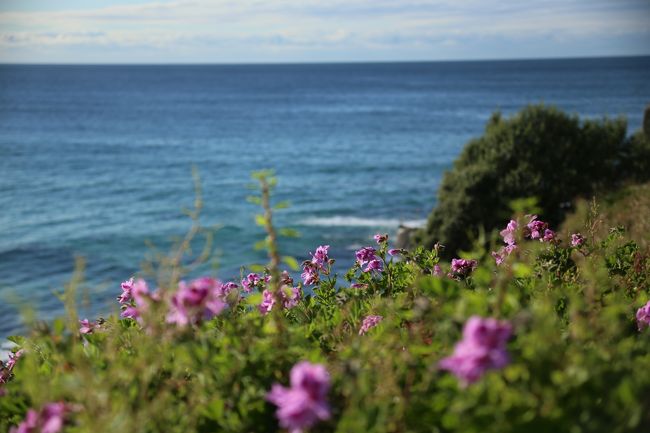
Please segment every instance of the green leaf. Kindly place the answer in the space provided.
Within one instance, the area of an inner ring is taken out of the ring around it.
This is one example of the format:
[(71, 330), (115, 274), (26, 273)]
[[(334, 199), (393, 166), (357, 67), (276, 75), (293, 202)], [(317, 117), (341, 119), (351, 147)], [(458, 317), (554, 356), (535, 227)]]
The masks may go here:
[(290, 206), (290, 202), (288, 201), (283, 201), (278, 203), (273, 206), (276, 210), (289, 208), (288, 207)]
[(285, 256), (281, 258), (283, 259), (282, 260), (291, 270), (295, 271), (299, 270), (299, 264), (297, 260), (293, 257), (289, 256)]
[(266, 238), (259, 241), (254, 244), (254, 249), (257, 251), (262, 250), (266, 248), (268, 244), (267, 241), (267, 239)]
[(262, 227), (266, 225), (266, 220), (263, 215), (259, 214), (255, 215), (255, 221), (258, 226), (262, 226)]
[(284, 237), (291, 238), (296, 238), (300, 237), (300, 233), (297, 230), (289, 228), (283, 228), (279, 229), (279, 234)]

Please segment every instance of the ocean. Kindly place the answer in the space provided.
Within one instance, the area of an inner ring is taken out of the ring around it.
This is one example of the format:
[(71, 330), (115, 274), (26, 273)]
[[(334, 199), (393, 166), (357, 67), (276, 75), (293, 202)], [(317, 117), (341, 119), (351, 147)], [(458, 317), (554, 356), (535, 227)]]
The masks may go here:
[(201, 218), (205, 226), (218, 226), (215, 236), (217, 264), (198, 270), (227, 280), (238, 277), (241, 265), (263, 262), (263, 253), (252, 248), (264, 235), (253, 222), (257, 208), (246, 200), (251, 171), (272, 168), (279, 178), (275, 201), (291, 200), (291, 207), (277, 212), (276, 224), (297, 229), (302, 237), (281, 241), (282, 253), (303, 259), (320, 244), (328, 244), (340, 267), (352, 265), (355, 248), (371, 243), (374, 232), (394, 234), (399, 223), (421, 224), (435, 204), (435, 194), (442, 176), (470, 138), (480, 135), (495, 109), (511, 115), (527, 104), (542, 102), (585, 117), (627, 116), (629, 134), (640, 127), (644, 108), (650, 101), (650, 57), (617, 58), (508, 61), (331, 64), (115, 66), (0, 65), (0, 337), (21, 331), (20, 311), (29, 306), (41, 320), (50, 320), (63, 312), (62, 302), (54, 295), (70, 277), (76, 256), (85, 258), (87, 287), (81, 291), (81, 313), (90, 318), (115, 311), (120, 282), (137, 273), (152, 243), (165, 250), (173, 237), (183, 236), (190, 224), (182, 210), (194, 204), (193, 165), (200, 174), (205, 205)]

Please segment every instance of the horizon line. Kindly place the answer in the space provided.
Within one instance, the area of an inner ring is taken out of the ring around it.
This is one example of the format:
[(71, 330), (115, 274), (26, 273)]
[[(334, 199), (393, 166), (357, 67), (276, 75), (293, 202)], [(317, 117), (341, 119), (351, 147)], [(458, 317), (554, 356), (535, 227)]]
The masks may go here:
[(449, 59), (443, 59), (379, 60), (357, 60), (301, 61), (239, 62), (156, 62), (141, 63), (135, 62), (92, 62), (88, 63), (78, 62), (17, 62), (13, 63), (0, 61), (0, 66), (246, 66), (301, 65), (325, 65), (348, 64), (385, 64), (408, 63), (468, 63), (491, 62), (538, 61), (551, 60), (582, 60), (615, 59), (650, 58), (650, 53), (642, 54), (608, 55), (596, 56), (592, 55), (584, 56), (533, 57), (491, 58)]

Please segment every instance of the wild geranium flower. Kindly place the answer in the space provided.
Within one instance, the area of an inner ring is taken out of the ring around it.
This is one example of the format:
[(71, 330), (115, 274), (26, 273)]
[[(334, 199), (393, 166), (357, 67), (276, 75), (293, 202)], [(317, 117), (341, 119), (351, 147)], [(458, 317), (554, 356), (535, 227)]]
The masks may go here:
[(265, 289), (262, 294), (263, 296), (263, 300), (258, 307), (259, 310), (262, 315), (268, 314), (272, 309), (275, 303), (275, 298), (272, 291)]
[(363, 335), (367, 333), (370, 329), (375, 327), (376, 326), (383, 320), (383, 316), (379, 315), (371, 315), (364, 318), (361, 327), (359, 331), (359, 335)]
[(477, 266), (477, 261), (472, 259), (452, 259), (451, 264), (451, 268), (450, 277), (456, 278), (468, 276)]
[(574, 247), (578, 247), (583, 245), (585, 241), (584, 237), (579, 233), (575, 233), (571, 235), (571, 246)]
[(123, 310), (121, 314), (121, 318), (128, 318), (137, 319), (141, 317), (143, 313), (147, 311), (151, 302), (156, 302), (160, 300), (160, 295), (157, 293), (150, 293), (146, 281), (142, 279), (138, 279), (131, 283), (130, 284), (129, 293), (130, 299), (122, 305)]
[(518, 228), (518, 223), (514, 220), (510, 220), (505, 229), (500, 232), (500, 234), (503, 238), (504, 242), (508, 245), (515, 245), (516, 241), (516, 232)]
[(171, 297), (169, 312), (167, 316), (167, 322), (171, 323), (175, 323), (180, 326), (197, 323), (204, 319), (208, 320), (219, 314), (225, 309), (227, 305), (220, 296), (222, 287), (220, 282), (212, 278), (204, 277), (192, 281), (188, 284), (183, 281), (180, 282), (176, 293)]
[(363, 272), (369, 272), (373, 271), (382, 272), (383, 270), (383, 264), (381, 260), (377, 257), (375, 248), (370, 247), (365, 247), (358, 250), (355, 254), (357, 263), (361, 267)]
[(314, 254), (312, 254), (312, 258), (311, 262), (316, 265), (318, 269), (323, 270), (329, 261), (328, 251), (330, 247), (328, 244), (323, 246), (319, 246)]
[(388, 234), (375, 234), (373, 237), (379, 246), (380, 245), (388, 241)]
[(360, 283), (353, 283), (352, 285), (351, 283), (351, 288), (358, 289), (364, 289), (368, 288), (368, 284)]
[(401, 249), (390, 249), (386, 252), (390, 255), (393, 256), (403, 254), (403, 250)]
[(491, 254), (494, 259), (495, 259), (497, 266), (500, 265), (505, 261), (506, 257), (510, 255), (516, 248), (517, 250), (517, 246), (516, 244), (512, 244), (501, 248), (498, 252), (492, 252)]
[(241, 280), (241, 283), (242, 287), (245, 292), (250, 293), (253, 289), (254, 288), (258, 286), (262, 280), (262, 279), (258, 274), (254, 273), (249, 273), (245, 278)]
[(65, 416), (71, 410), (64, 402), (48, 403), (38, 412), (33, 409), (29, 409), (23, 422), (10, 430), (10, 433), (57, 433), (61, 431), (65, 422)]
[(217, 286), (215, 290), (215, 295), (224, 301), (227, 297), (233, 290), (237, 290), (239, 286), (236, 283), (232, 282), (227, 282), (225, 283), (221, 283), (217, 284)]
[(544, 235), (541, 240), (544, 242), (550, 242), (554, 240), (556, 236), (554, 231), (553, 231), (549, 229), (545, 229), (544, 231)]
[(501, 369), (509, 363), (509, 358), (506, 348), (506, 344), (512, 333), (511, 325), (505, 321), (501, 321), (491, 318), (482, 318), (478, 316), (473, 316), (465, 323), (462, 340), (456, 344), (452, 355), (443, 359), (439, 363), (439, 367), (450, 372), (459, 378), (464, 385), (470, 384), (481, 378), (485, 372), (491, 369)]
[(538, 239), (543, 242), (549, 242), (555, 240), (555, 234), (552, 230), (548, 229), (548, 223), (538, 220), (536, 215), (532, 215), (526, 227), (526, 232), (525, 234), (533, 240)]
[(643, 330), (645, 328), (650, 326), (650, 300), (645, 305), (637, 310), (636, 315), (637, 324), (639, 331)]
[(278, 407), (276, 413), (280, 426), (287, 429), (291, 433), (302, 433), (306, 429), (310, 428), (320, 420), (327, 420), (331, 416), (326, 397), (330, 387), (330, 377), (324, 366), (303, 361), (293, 367), (290, 374), (290, 387), (286, 388), (276, 383), (265, 398)]
[(443, 274), (442, 270), (439, 264), (435, 264), (433, 270), (433, 275), (436, 276), (442, 276)]
[(320, 279), (318, 268), (316, 264), (310, 261), (305, 261), (303, 264), (303, 271), (301, 275), (302, 280), (305, 285), (310, 285), (317, 284)]
[(135, 279), (131, 278), (130, 279), (121, 283), (122, 294), (117, 298), (120, 304), (124, 304), (132, 300), (132, 294), (131, 294), (133, 286), (134, 280)]
[(82, 334), (91, 334), (98, 325), (96, 322), (91, 322), (87, 319), (82, 319), (84, 320), (79, 320), (80, 327), (79, 332)]

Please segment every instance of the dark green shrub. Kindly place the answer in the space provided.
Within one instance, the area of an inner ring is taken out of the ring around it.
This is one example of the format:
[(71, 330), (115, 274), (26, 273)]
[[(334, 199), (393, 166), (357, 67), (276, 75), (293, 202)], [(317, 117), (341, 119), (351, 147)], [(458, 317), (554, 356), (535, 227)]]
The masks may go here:
[(416, 242), (431, 247), (437, 242), (444, 244), (448, 255), (470, 247), (472, 239), (478, 235), (480, 227), (491, 230), (501, 225), (508, 216), (510, 203), (517, 198), (536, 197), (540, 204), (540, 211), (551, 224), (557, 224), (563, 219), (573, 200), (579, 196), (590, 196), (594, 191), (617, 184), (632, 173), (643, 173), (648, 164), (650, 151), (645, 135), (626, 140), (626, 122), (624, 118), (581, 121), (578, 117), (569, 115), (553, 107), (532, 104), (510, 118), (504, 118), (498, 113), (494, 114), (487, 124), (484, 135), (469, 142), (450, 170), (445, 175), (438, 193), (438, 203), (429, 218), (426, 228), (415, 235)]

